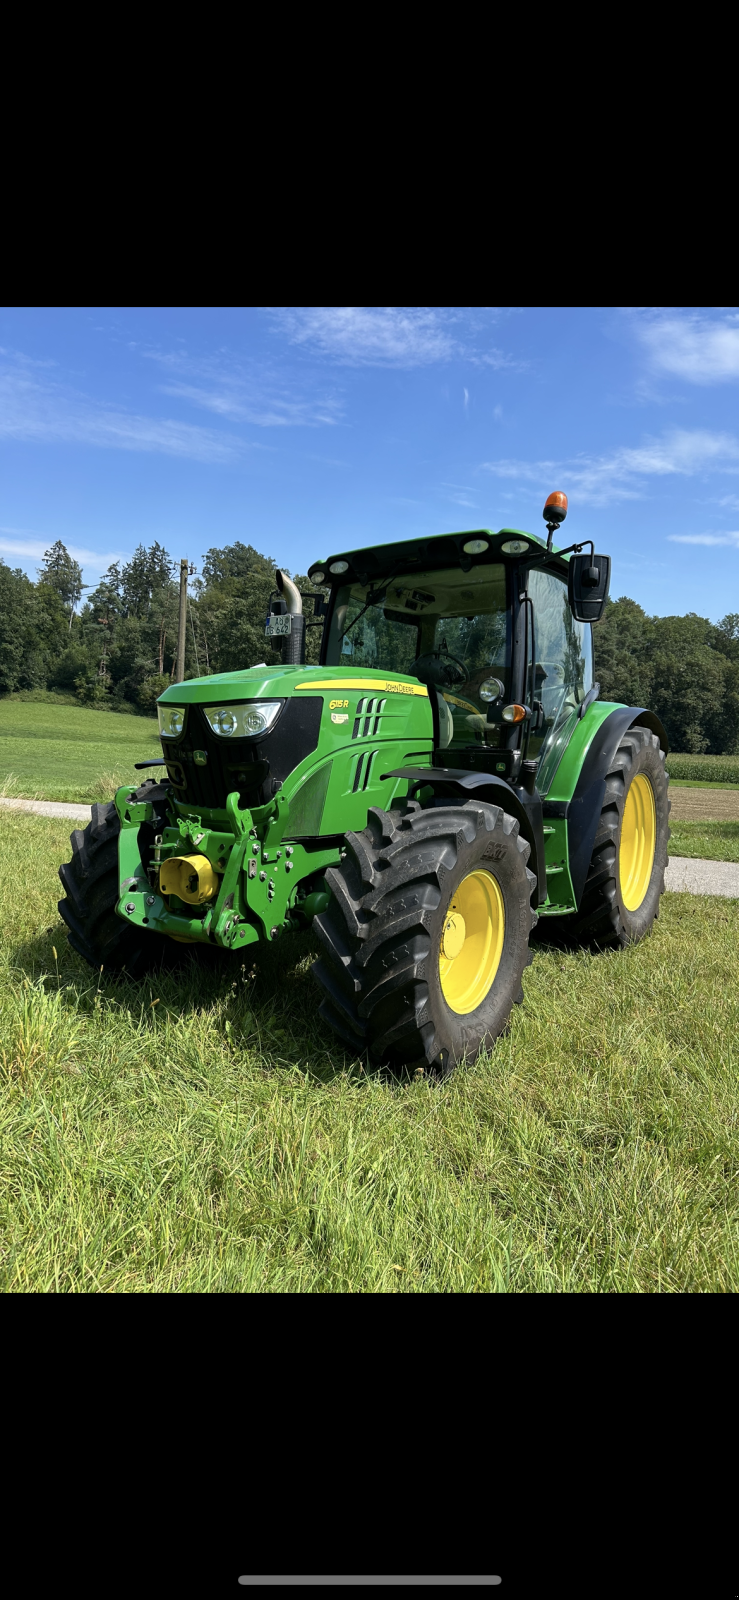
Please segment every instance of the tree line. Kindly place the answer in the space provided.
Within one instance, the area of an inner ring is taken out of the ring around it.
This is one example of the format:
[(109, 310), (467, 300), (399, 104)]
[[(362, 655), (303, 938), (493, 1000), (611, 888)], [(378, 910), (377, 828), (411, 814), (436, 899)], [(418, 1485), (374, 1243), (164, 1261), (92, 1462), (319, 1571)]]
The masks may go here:
[[(47, 553), (34, 584), (23, 572), (0, 561), (0, 693), (42, 688), (74, 694), (83, 704), (151, 715), (156, 700), (175, 676), (179, 625), (179, 573), (162, 545), (139, 546), (128, 563), (112, 563), (96, 587), (83, 591), (81, 570), (60, 540)], [(283, 657), (264, 635), (270, 599), (275, 597), (275, 563), (248, 545), (238, 542), (224, 548), (208, 550), (201, 571), (189, 584), (185, 652), (185, 677), (196, 677), (237, 669), (258, 661), (279, 665)], [(307, 660), (317, 662), (321, 629), (306, 628)], [(294, 577), (299, 587), (313, 592), (306, 576)], [(305, 606), (307, 623), (311, 620), (312, 606)]]
[[(36, 583), (0, 560), (0, 694), (22, 689), (48, 689), (74, 694), (83, 704), (151, 715), (157, 698), (174, 678), (177, 649), (179, 590), (175, 565), (161, 545), (139, 546), (128, 563), (112, 563), (95, 588), (83, 589), (81, 569), (59, 540), (46, 554)], [(716, 625), (694, 613), (669, 617), (649, 616), (634, 600), (624, 598), (608, 604), (603, 620), (594, 628), (595, 672), (603, 698), (651, 707), (664, 723), (672, 749), (692, 753), (739, 754), (739, 613), (728, 614)], [(265, 636), (265, 621), (274, 589), (275, 562), (239, 541), (208, 551), (188, 593), (185, 675), (191, 677), (239, 669), (259, 661), (278, 665), (283, 658)], [(307, 662), (317, 662), (321, 629), (306, 628)], [(297, 587), (312, 590), (305, 576), (294, 575)], [(312, 608), (306, 605), (306, 619), (310, 624)]]

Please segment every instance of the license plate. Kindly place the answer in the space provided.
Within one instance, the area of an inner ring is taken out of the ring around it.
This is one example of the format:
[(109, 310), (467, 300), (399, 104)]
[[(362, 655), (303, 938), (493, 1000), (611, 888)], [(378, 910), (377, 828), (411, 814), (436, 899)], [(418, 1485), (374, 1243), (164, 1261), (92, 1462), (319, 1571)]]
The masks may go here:
[(282, 615), (275, 615), (270, 616), (265, 632), (265, 636), (283, 636), (291, 634), (291, 615)]

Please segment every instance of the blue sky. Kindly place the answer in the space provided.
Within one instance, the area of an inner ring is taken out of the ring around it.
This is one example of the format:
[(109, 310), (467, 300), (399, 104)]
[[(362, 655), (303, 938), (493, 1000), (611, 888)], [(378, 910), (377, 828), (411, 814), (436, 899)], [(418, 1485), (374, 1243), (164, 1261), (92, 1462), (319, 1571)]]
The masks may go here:
[(83, 565), (86, 583), (94, 583), (109, 562), (155, 540), (198, 565), (205, 550), (241, 539), (298, 571), (335, 550), (449, 530), (511, 526), (542, 532), (542, 501), (553, 488), (569, 494), (568, 540), (591, 537), (613, 560), (612, 595), (628, 594), (657, 615), (695, 611), (715, 619), (739, 607), (739, 311), (733, 308), (341, 308), (5, 309), (0, 318), (0, 558), (34, 576), (45, 549), (60, 538)]

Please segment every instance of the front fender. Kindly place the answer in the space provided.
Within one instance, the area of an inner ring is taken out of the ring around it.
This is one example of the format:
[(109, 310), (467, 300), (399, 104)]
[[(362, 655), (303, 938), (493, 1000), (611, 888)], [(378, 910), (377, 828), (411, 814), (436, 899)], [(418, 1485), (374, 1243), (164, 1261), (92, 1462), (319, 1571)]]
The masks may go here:
[(537, 879), (537, 904), (543, 904), (547, 897), (547, 888), (542, 807), (541, 799), (536, 789), (531, 795), (521, 786), (515, 788), (503, 779), (489, 773), (459, 769), (405, 767), (382, 774), (382, 778), (407, 779), (410, 793), (425, 786), (431, 787), (438, 796), (464, 801), (475, 797), (501, 806), (519, 822), (520, 832), (530, 845), (531, 850), (530, 867)]

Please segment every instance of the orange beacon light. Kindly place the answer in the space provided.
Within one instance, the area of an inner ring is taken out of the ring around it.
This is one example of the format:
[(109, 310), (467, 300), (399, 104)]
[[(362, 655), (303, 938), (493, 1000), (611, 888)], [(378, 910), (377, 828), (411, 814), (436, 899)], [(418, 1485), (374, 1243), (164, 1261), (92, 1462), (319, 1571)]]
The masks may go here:
[(542, 515), (547, 525), (549, 535), (547, 547), (550, 550), (554, 531), (566, 518), (568, 507), (567, 495), (561, 491), (554, 491), (547, 497)]

